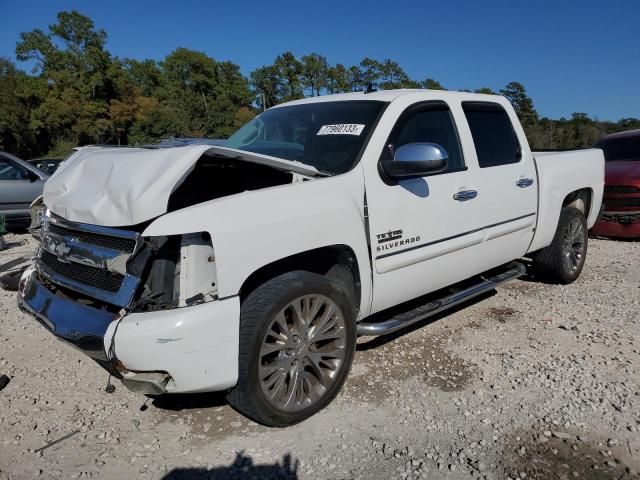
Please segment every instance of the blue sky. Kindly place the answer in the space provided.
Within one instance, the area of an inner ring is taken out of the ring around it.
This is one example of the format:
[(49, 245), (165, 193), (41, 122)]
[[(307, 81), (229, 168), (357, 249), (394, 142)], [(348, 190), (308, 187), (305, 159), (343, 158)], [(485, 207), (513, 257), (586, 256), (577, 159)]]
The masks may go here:
[(108, 49), (119, 57), (160, 59), (179, 46), (202, 51), (219, 60), (231, 60), (240, 65), (245, 74), (257, 67), (271, 62), (278, 53), (290, 50), (297, 56), (313, 52), (323, 53), (331, 63), (355, 64), (367, 56), (379, 59), (390, 58), (399, 62), (413, 79), (435, 78), (450, 89), (489, 87), (497, 90), (513, 79), (524, 83), (540, 114), (556, 118), (580, 111), (603, 120), (616, 120), (623, 117), (640, 117), (640, 0), (539, 0), (531, 2), (513, 0), (385, 1), (327, 1), (309, 3), (289, 0), (215, 2), (177, 1), (70, 1), (0, 0), (0, 55), (15, 59), (15, 46), (20, 32), (38, 28), (44, 29), (56, 20), (57, 11), (75, 9), (90, 17), (109, 34)]

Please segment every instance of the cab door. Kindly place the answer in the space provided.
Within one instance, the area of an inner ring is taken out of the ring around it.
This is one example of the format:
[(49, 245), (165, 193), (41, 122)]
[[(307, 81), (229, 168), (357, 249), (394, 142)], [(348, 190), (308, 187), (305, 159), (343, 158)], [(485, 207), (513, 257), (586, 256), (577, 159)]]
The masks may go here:
[(536, 221), (538, 193), (537, 184), (537, 176), (532, 156), (528, 149), (526, 139), (515, 114), (510, 107), (506, 108), (498, 102), (476, 101), (463, 101), (461, 104), (474, 146), (475, 158), (478, 168), (474, 176), (479, 194), (475, 201), (481, 211), (485, 231), (484, 235), (483, 256), (495, 266), (517, 259), (525, 254), (533, 238)]
[[(395, 182), (385, 178), (381, 171), (370, 168), (365, 170), (369, 226), (374, 280), (372, 313), (459, 281), (475, 273), (471, 248), (484, 240), (483, 228), (485, 224), (479, 202), (475, 201), (478, 191), (475, 174), (477, 167), (467, 162), (472, 145), (467, 137), (463, 147), (451, 106), (443, 101), (435, 100), (412, 104), (400, 115), (383, 150), (380, 160), (392, 160), (395, 149), (408, 143), (425, 142), (439, 144), (448, 154), (447, 170), (420, 178)], [(457, 117), (463, 115), (459, 105), (454, 105)]]

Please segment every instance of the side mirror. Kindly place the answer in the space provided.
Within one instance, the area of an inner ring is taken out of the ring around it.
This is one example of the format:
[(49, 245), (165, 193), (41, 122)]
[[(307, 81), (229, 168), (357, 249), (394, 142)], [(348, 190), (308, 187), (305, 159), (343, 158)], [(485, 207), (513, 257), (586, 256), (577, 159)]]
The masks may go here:
[(395, 151), (394, 160), (381, 162), (381, 167), (384, 173), (391, 179), (398, 180), (422, 177), (431, 174), (440, 172), (446, 169), (448, 161), (448, 155), (445, 149), (441, 145), (433, 143), (410, 143), (401, 146)]
[(27, 179), (32, 183), (37, 181), (40, 180), (40, 177), (35, 173), (29, 170), (28, 172), (27, 170)]

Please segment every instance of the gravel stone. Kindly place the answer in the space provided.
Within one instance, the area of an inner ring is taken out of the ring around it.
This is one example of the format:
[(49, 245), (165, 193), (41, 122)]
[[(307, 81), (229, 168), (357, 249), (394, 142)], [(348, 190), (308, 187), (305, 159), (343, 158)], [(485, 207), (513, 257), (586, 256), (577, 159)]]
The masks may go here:
[[(12, 380), (0, 393), (0, 479), (65, 478), (199, 478), (378, 479), (383, 478), (432, 479), (637, 478), (640, 467), (640, 312), (640, 243), (590, 239), (588, 258), (580, 280), (570, 285), (545, 285), (528, 276), (499, 288), (495, 295), (482, 298), (412, 330), (383, 339), (360, 338), (352, 372), (342, 392), (328, 408), (302, 423), (286, 429), (271, 429), (255, 424), (228, 407), (222, 393), (149, 398), (129, 392), (114, 379), (115, 393), (104, 393), (108, 375), (92, 360), (58, 340), (16, 307), (15, 293), (0, 290), (0, 372)], [(8, 243), (24, 242), (0, 253), (0, 265), (35, 248), (36, 244), (27, 234), (8, 234)], [(80, 432), (44, 450), (34, 451), (76, 430)]]

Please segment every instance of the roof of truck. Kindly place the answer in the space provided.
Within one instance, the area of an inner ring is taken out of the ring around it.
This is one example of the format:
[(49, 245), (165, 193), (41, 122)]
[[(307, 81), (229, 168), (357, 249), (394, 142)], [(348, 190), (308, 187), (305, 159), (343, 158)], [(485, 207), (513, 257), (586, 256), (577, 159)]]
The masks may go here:
[(495, 99), (499, 95), (482, 94), (467, 92), (440, 90), (418, 89), (395, 89), (393, 90), (382, 90), (370, 92), (366, 92), (362, 91), (309, 97), (280, 104), (271, 108), (311, 103), (337, 101), (364, 100), (370, 100), (390, 102), (402, 96), (410, 94), (437, 94), (438, 97), (443, 99), (460, 100), (479, 100), (491, 98)]

